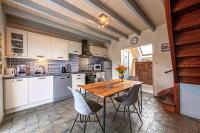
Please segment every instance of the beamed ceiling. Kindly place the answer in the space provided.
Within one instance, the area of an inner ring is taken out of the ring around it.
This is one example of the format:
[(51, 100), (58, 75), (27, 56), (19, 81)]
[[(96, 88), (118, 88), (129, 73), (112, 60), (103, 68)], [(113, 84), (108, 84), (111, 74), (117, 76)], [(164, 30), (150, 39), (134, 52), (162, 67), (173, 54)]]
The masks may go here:
[[(14, 22), (20, 24), (30, 24), (33, 26), (41, 26), (41, 28), (52, 28), (56, 31), (62, 34), (79, 40), (83, 39), (87, 39), (93, 42), (102, 42), (109, 43), (112, 41), (118, 41), (121, 37), (128, 38), (130, 34), (135, 34), (140, 35), (141, 31), (149, 29), (153, 32), (157, 26), (165, 23), (164, 9), (163, 5), (162, 0), (5, 0), (3, 3), (3, 10), (8, 16), (9, 22)], [(102, 13), (107, 15), (109, 19), (109, 24), (104, 28), (98, 28), (98, 16)]]

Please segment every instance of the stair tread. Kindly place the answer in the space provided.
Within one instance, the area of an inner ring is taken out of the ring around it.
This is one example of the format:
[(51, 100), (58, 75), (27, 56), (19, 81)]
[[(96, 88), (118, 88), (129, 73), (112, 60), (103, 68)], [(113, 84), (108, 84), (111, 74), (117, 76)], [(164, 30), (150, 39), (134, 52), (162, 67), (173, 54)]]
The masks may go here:
[(167, 95), (166, 97), (162, 102), (163, 104), (167, 104), (170, 105), (175, 106), (175, 103), (173, 101), (173, 95)]

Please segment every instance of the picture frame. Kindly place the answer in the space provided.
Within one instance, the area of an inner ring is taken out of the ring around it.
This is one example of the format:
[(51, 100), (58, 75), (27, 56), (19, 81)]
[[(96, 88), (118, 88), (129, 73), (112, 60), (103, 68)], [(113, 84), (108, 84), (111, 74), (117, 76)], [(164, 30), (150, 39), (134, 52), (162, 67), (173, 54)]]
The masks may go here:
[(170, 50), (169, 43), (162, 43), (161, 46), (161, 52), (169, 52)]

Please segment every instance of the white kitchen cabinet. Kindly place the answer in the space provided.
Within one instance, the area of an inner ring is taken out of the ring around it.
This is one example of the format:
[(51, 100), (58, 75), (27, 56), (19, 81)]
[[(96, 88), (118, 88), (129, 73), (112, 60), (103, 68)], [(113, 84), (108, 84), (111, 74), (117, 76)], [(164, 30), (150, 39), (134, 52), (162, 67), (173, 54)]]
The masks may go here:
[(105, 72), (96, 72), (96, 77), (97, 79), (102, 78), (105, 80)]
[(80, 90), (79, 84), (80, 85), (85, 85), (85, 74), (83, 73), (81, 74), (72, 74), (72, 88), (75, 89)]
[(38, 77), (30, 78), (29, 81), (29, 103), (34, 103), (50, 100), (53, 98), (53, 77), (51, 76), (48, 76), (44, 77)]
[(51, 37), (51, 47), (52, 59), (57, 60), (69, 60), (68, 45), (68, 40), (61, 39), (59, 38)]
[(36, 33), (28, 32), (28, 56), (32, 58), (45, 58), (50, 59), (51, 57), (51, 50), (50, 37), (45, 35), (38, 34)]
[(28, 104), (28, 78), (24, 78), (20, 79), (10, 79), (4, 80), (4, 108), (7, 109), (5, 110), (10, 109), (21, 106)]
[(108, 56), (108, 52), (107, 48), (100, 47), (96, 46), (90, 46), (89, 48), (92, 55), (94, 56), (103, 57), (107, 57)]
[(19, 57), (27, 57), (28, 53), (27, 55), (27, 36), (28, 32), (26, 31), (15, 29), (7, 27), (6, 30), (6, 56)]
[(70, 54), (74, 54), (81, 55), (82, 53), (82, 44), (78, 42), (70, 41), (69, 42), (69, 46), (68, 49), (69, 47), (69, 52)]

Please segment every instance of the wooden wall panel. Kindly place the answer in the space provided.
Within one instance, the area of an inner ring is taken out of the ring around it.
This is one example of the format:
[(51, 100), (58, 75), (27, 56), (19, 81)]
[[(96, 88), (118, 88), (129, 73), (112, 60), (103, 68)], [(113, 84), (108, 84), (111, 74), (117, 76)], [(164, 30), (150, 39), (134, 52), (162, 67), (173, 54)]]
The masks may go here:
[(198, 68), (179, 68), (179, 76), (182, 77), (187, 77), (200, 78), (200, 69)]
[(185, 9), (189, 8), (193, 6), (195, 6), (200, 3), (200, 1), (198, 0), (175, 0), (173, 4), (173, 10), (174, 14), (176, 12), (178, 12)]

